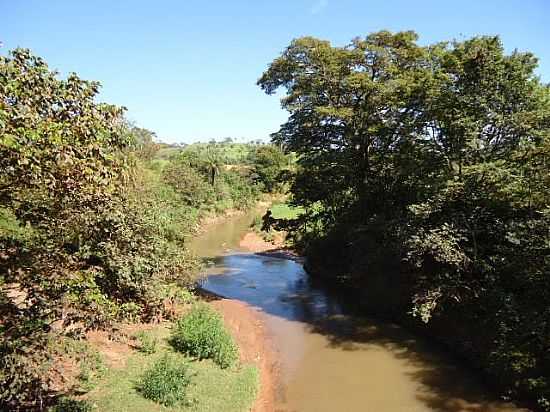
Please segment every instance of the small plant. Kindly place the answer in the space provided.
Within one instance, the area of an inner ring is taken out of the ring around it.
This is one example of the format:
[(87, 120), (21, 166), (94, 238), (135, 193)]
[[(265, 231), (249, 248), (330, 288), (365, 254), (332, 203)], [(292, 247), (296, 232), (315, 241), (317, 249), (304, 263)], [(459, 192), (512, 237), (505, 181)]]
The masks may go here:
[(135, 337), (139, 343), (139, 351), (145, 354), (152, 354), (156, 352), (158, 343), (158, 339), (150, 333), (143, 331), (139, 331), (135, 336)]
[(134, 302), (128, 302), (120, 305), (118, 309), (118, 316), (120, 320), (131, 322), (138, 322), (142, 308), (140, 305)]
[(168, 283), (159, 287), (159, 297), (162, 299), (170, 299), (183, 304), (190, 304), (195, 303), (197, 299), (195, 295), (188, 289), (180, 286), (176, 283)]
[(79, 369), (78, 379), (79, 381), (79, 385), (78, 389), (84, 392), (92, 390), (100, 379), (103, 377), (107, 369), (102, 357), (100, 353), (94, 349), (85, 341), (68, 338), (62, 340), (59, 344), (58, 350), (65, 356), (71, 358), (77, 362)]
[(91, 412), (93, 408), (91, 404), (84, 400), (73, 399), (73, 398), (62, 397), (58, 401), (56, 405), (49, 409), (49, 412)]
[(224, 327), (221, 316), (211, 308), (205, 304), (196, 304), (187, 315), (177, 321), (173, 329), (170, 342), (175, 349), (190, 355), (199, 359), (212, 359), (222, 368), (226, 368), (232, 366), (238, 358), (238, 353), (236, 345), (231, 336)]
[(169, 407), (178, 404), (189, 404), (190, 400), (187, 397), (187, 387), (191, 384), (192, 378), (188, 363), (167, 355), (157, 360), (154, 364), (143, 376), (137, 388), (145, 398)]

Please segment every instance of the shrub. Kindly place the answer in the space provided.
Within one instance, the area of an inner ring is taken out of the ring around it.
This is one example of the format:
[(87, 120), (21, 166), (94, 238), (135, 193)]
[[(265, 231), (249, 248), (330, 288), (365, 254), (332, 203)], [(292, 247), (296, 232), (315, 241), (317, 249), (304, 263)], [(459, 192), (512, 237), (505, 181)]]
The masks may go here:
[[(7, 344), (2, 343), (0, 346), (0, 411), (20, 410), (31, 409), (36, 406), (46, 398), (49, 387), (48, 388), (49, 381), (46, 373), (49, 366), (46, 357), (49, 354), (44, 350), (42, 350), (45, 345), (41, 338), (38, 338), (38, 344), (34, 345), (27, 344), (24, 348), (30, 351), (27, 356), (16, 353), (16, 349)], [(22, 346), (21, 339), (13, 344), (17, 346)]]
[(134, 336), (139, 341), (139, 351), (145, 354), (151, 354), (155, 353), (157, 349), (158, 339), (150, 333), (144, 332), (146, 331), (141, 331)]
[(145, 398), (156, 402), (166, 406), (173, 406), (177, 404), (189, 403), (189, 399), (187, 399), (187, 387), (191, 384), (192, 378), (188, 363), (166, 355), (156, 362), (143, 376), (137, 388)]
[(49, 409), (49, 412), (91, 412), (93, 409), (92, 405), (88, 402), (84, 400), (80, 400), (69, 398), (63, 397), (59, 399), (56, 405)]
[(190, 166), (185, 161), (181, 160), (172, 162), (164, 169), (162, 173), (163, 181), (174, 189), (180, 197), (182, 202), (187, 205), (198, 208), (213, 201), (214, 197), (214, 190), (205, 177), (196, 170)]
[(175, 323), (170, 342), (175, 349), (188, 354), (199, 359), (211, 359), (222, 368), (226, 368), (232, 366), (237, 359), (238, 355), (237, 347), (231, 336), (225, 328), (221, 316), (211, 308), (205, 304), (196, 304), (189, 313)]

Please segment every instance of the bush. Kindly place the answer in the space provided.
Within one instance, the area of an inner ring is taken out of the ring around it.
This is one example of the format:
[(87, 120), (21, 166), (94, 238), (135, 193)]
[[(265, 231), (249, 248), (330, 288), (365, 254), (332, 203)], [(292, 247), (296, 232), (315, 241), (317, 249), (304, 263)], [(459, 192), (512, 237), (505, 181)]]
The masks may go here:
[(141, 331), (135, 335), (135, 337), (139, 343), (139, 351), (145, 354), (151, 354), (155, 353), (157, 349), (158, 339), (150, 333), (144, 332), (146, 331)]
[[(185, 208), (166, 204), (160, 197), (161, 191), (137, 159), (149, 158), (152, 153), (144, 153), (142, 144), (138, 152), (133, 142), (147, 143), (151, 137), (146, 131), (133, 129), (125, 125), (122, 108), (95, 102), (100, 84), (81, 79), (73, 73), (63, 80), (41, 59), (24, 50), (19, 49), (0, 59), (0, 209), (0, 410), (26, 410), (41, 404), (50, 390), (48, 374), (43, 372), (51, 359), (46, 343), (67, 331), (74, 336), (89, 328), (107, 327), (116, 319), (159, 319), (162, 315), (162, 302), (156, 293), (161, 282), (177, 279), (181, 285), (189, 280), (198, 262), (184, 251), (183, 236), (175, 236), (185, 224)], [(84, 384), (88, 386), (91, 374), (85, 369), (81, 375)]]
[(55, 406), (49, 409), (49, 412), (91, 412), (93, 409), (92, 405), (88, 402), (84, 400), (79, 400), (70, 398), (62, 397)]
[(177, 321), (172, 332), (170, 342), (175, 349), (188, 354), (199, 359), (212, 359), (222, 368), (226, 368), (231, 366), (236, 362), (238, 355), (237, 347), (231, 336), (225, 328), (221, 316), (211, 308), (205, 304), (197, 304), (192, 309), (189, 314)]
[(208, 182), (206, 177), (190, 166), (183, 160), (171, 162), (163, 171), (162, 175), (163, 181), (174, 189), (178, 194), (184, 204), (194, 207), (199, 208), (206, 204), (211, 203), (215, 196), (213, 188)]
[(189, 403), (186, 392), (189, 385), (191, 384), (192, 376), (190, 372), (188, 363), (182, 361), (166, 355), (154, 364), (143, 376), (139, 384), (138, 389), (145, 398), (156, 402), (166, 406), (173, 406), (177, 404)]

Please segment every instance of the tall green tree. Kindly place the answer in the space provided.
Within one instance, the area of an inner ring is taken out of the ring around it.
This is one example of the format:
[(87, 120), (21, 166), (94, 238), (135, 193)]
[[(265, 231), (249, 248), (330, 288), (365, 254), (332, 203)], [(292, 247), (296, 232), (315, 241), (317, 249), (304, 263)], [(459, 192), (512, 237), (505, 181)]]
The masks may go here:
[(169, 241), (163, 234), (162, 223), (167, 219), (158, 210), (158, 203), (141, 184), (141, 174), (135, 160), (135, 138), (122, 116), (125, 109), (95, 101), (100, 83), (82, 80), (74, 73), (63, 80), (40, 58), (23, 49), (18, 49), (0, 59), (0, 410), (40, 409), (51, 398), (48, 372), (49, 342), (64, 333), (77, 334), (93, 327), (104, 327), (129, 308), (137, 308), (135, 315), (145, 318), (156, 316), (163, 310), (158, 292), (158, 283), (188, 273), (191, 260), (187, 259), (181, 242)]
[[(329, 267), (356, 285), (376, 271), (370, 264), (391, 250), (398, 264), (388, 265), (394, 271), (397, 266), (408, 289), (410, 306), (399, 309), (411, 312), (426, 322), (435, 321), (442, 325), (459, 322), (460, 328), (444, 331), (444, 339), (469, 356), (509, 391), (537, 401), (541, 407), (550, 408), (549, 335), (550, 268), (549, 181), (550, 91), (535, 74), (537, 59), (530, 53), (506, 53), (498, 37), (477, 37), (461, 42), (439, 43), (421, 48), (413, 32), (390, 33), (382, 30), (340, 48), (311, 37), (296, 39), (270, 66), (257, 83), (270, 95), (280, 88), (287, 90), (281, 105), (289, 111), (289, 119), (273, 137), (274, 141), (297, 153), (299, 166), (292, 189), (295, 201), (312, 211), (304, 217), (322, 228), (308, 245), (309, 264), (316, 268)], [(387, 293), (396, 287), (388, 274)], [(483, 334), (471, 329), (473, 325), (483, 325)], [(336, 257), (342, 258), (339, 269), (332, 264)]]
[[(91, 216), (101, 215), (113, 197), (117, 183), (128, 178), (128, 163), (122, 152), (128, 143), (122, 128), (122, 108), (94, 102), (100, 84), (82, 80), (72, 73), (66, 80), (59, 80), (42, 59), (32, 55), (28, 50), (17, 49), (7, 57), (0, 57), (0, 206), (3, 222), (0, 234), (0, 294), (2, 321), (0, 326), (1, 384), (0, 404), (16, 404), (23, 401), (38, 401), (36, 394), (26, 389), (34, 386), (40, 394), (41, 386), (34, 382), (42, 380), (41, 371), (23, 358), (25, 351), (41, 356), (44, 342), (40, 338), (50, 330), (54, 321), (65, 318), (64, 308), (70, 284), (95, 277), (89, 263), (74, 254), (86, 243)], [(18, 366), (30, 376), (17, 378)]]
[(409, 149), (409, 138), (421, 125), (416, 121), (419, 97), (423, 94), (422, 80), (429, 74), (425, 64), (427, 52), (416, 44), (416, 34), (412, 32), (397, 33), (379, 32), (362, 39), (357, 38), (347, 47), (332, 47), (329, 42), (308, 37), (294, 40), (279, 58), (275, 59), (257, 83), (269, 94), (281, 87), (288, 89), (282, 104), (290, 113), (289, 119), (274, 137), (274, 141), (299, 154), (299, 162), (308, 179), (298, 176), (297, 181), (312, 180), (313, 184), (294, 188), (297, 200), (304, 203), (322, 202), (329, 206), (348, 204), (360, 197), (367, 209), (382, 210), (387, 206), (386, 189), (373, 198), (372, 191), (392, 184), (398, 184), (397, 177), (386, 161), (394, 152)]
[(274, 192), (280, 185), (281, 181), (280, 177), (283, 170), (287, 167), (289, 162), (286, 156), (277, 146), (271, 145), (262, 145), (255, 150), (251, 155), (250, 162), (253, 166), (253, 172), (255, 173), (257, 181), (262, 184), (267, 192)]

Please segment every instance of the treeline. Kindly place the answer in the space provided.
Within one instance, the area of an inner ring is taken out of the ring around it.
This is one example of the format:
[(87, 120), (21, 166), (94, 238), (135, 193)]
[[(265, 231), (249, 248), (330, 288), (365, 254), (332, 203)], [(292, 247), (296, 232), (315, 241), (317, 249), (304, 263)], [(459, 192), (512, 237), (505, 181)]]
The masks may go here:
[[(250, 207), (261, 193), (271, 188), (262, 171), (282, 166), (277, 157), (287, 159), (274, 146), (259, 146), (249, 150), (247, 167), (226, 168), (223, 156), (227, 148), (223, 145), (201, 151), (185, 150), (161, 157), (152, 132), (129, 125), (123, 116), (124, 108), (96, 102), (99, 83), (80, 79), (75, 73), (61, 80), (43, 60), (20, 48), (0, 59), (0, 410), (43, 409), (59, 395), (53, 389), (51, 380), (59, 359), (60, 341), (63, 337), (80, 338), (90, 328), (114, 328), (118, 321), (158, 320), (170, 315), (165, 302), (174, 302), (195, 279), (200, 262), (185, 249), (185, 239), (204, 212)], [(276, 154), (273, 161), (254, 163), (265, 153)]]
[(411, 324), (411, 315), (433, 335), (470, 360), (472, 365), (482, 370), (504, 395), (526, 400), (543, 411), (550, 408), (550, 90), (536, 75), (537, 59), (531, 53), (505, 52), (499, 37), (475, 37), (468, 40), (420, 46), (414, 32), (391, 33), (384, 31), (353, 40), (345, 47), (334, 47), (328, 42), (309, 37), (294, 40), (281, 56), (273, 61), (258, 83), (268, 95), (280, 88), (287, 89), (281, 104), (291, 113), (289, 119), (273, 137), (273, 141), (298, 154), (298, 170), (291, 179), (293, 200), (307, 212), (291, 223), (293, 240), (306, 251), (309, 272), (354, 288), (369, 309), (397, 317)]

